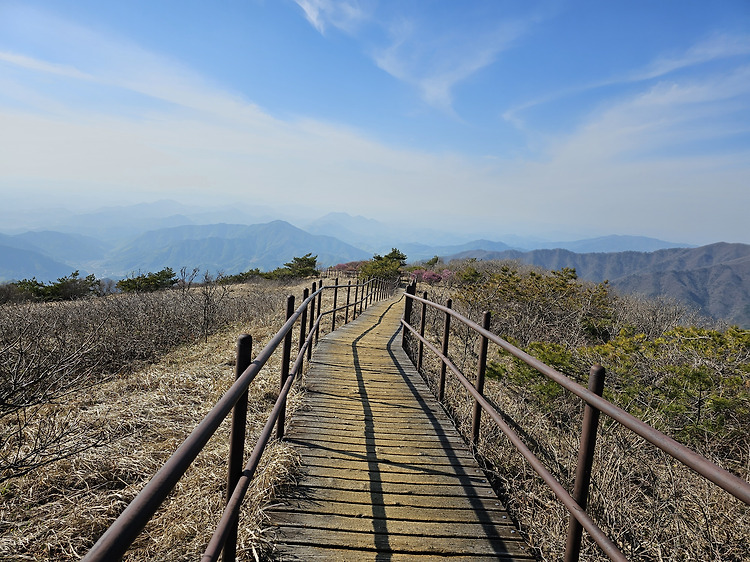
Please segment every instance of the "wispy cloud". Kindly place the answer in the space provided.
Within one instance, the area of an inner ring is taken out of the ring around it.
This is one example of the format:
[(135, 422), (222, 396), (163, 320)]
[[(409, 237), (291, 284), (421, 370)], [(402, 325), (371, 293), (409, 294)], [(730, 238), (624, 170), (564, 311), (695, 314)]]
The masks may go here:
[(645, 67), (595, 81), (566, 88), (540, 96), (506, 110), (501, 117), (523, 131), (527, 129), (522, 114), (527, 110), (562, 99), (605, 87), (643, 82), (661, 78), (680, 70), (689, 69), (711, 62), (750, 54), (750, 35), (717, 34), (697, 43), (682, 53), (660, 56)]
[[(416, 180), (446, 193), (434, 206), (461, 205), (460, 194), (450, 195), (453, 182), (476, 175), (468, 159), (392, 148), (348, 127), (307, 119), (283, 120), (270, 115), (244, 97), (213, 84), (172, 59), (148, 51), (128, 41), (82, 28), (67, 43), (64, 56), (50, 49), (47, 57), (5, 52), (0, 61), (0, 83), (5, 82), (26, 99), (22, 109), (0, 94), (0, 190), (13, 189), (14, 185), (35, 186), (37, 196), (61, 191), (61, 198), (75, 198), (92, 192), (136, 196), (216, 199), (262, 202), (295, 201), (304, 202), (314, 192), (319, 205), (332, 211), (358, 200), (367, 201), (369, 213), (392, 213), (391, 201), (413, 191)], [(66, 23), (62, 21), (49, 27), (51, 36)], [(346, 202), (340, 198), (341, 189), (350, 190)], [(3, 76), (2, 65), (15, 70)], [(376, 201), (369, 194), (380, 193)], [(51, 46), (56, 38), (47, 37)]]
[(683, 53), (673, 56), (662, 56), (658, 58), (646, 68), (623, 78), (610, 80), (609, 83), (638, 81), (661, 77), (675, 71), (717, 60), (750, 54), (750, 35), (738, 35), (718, 34), (696, 44)]
[(294, 0), (304, 12), (305, 16), (312, 26), (323, 35), (328, 27), (333, 27), (348, 33), (353, 33), (371, 14), (373, 7), (373, 1), (341, 0)]
[(453, 90), (455, 86), (494, 62), (499, 54), (527, 31), (530, 23), (522, 21), (512, 21), (503, 23), (488, 31), (477, 33), (469, 29), (443, 33), (436, 30), (421, 30), (419, 23), (399, 22), (391, 27), (392, 42), (386, 48), (374, 51), (373, 56), (376, 65), (396, 78), (415, 87), (425, 102), (432, 106), (451, 113), (453, 102)]
[[(732, 69), (675, 76), (660, 75), (661, 79), (627, 95), (620, 94), (587, 115), (573, 130), (548, 136), (544, 149), (525, 162), (510, 164), (503, 177), (523, 194), (516, 201), (526, 201), (536, 213), (551, 216), (555, 208), (565, 209), (566, 220), (582, 223), (600, 222), (606, 216), (613, 228), (632, 232), (645, 225), (654, 225), (670, 236), (682, 236), (685, 241), (693, 239), (692, 229), (719, 219), (727, 226), (744, 224), (742, 215), (750, 204), (750, 194), (746, 186), (750, 165), (750, 151), (745, 143), (733, 145), (730, 141), (737, 136), (750, 134), (746, 117), (750, 112), (750, 66), (743, 64)], [(740, 231), (735, 229), (736, 239), (742, 239)]]
[(90, 80), (94, 78), (90, 75), (80, 71), (72, 66), (48, 62), (15, 53), (0, 51), (0, 61), (4, 62), (8, 64), (36, 71), (79, 79)]
[[(470, 15), (461, 20), (441, 21), (435, 18), (426, 18), (417, 10), (409, 16), (398, 2), (376, 10), (373, 3), (354, 2), (350, 0), (295, 0), (303, 10), (308, 21), (322, 34), (330, 27), (336, 27), (358, 37), (376, 65), (395, 78), (415, 88), (422, 100), (431, 106), (453, 114), (453, 91), (456, 86), (495, 61), (500, 54), (531, 29), (533, 25), (545, 17), (539, 13), (534, 13), (525, 18), (486, 18), (486, 14)], [(387, 37), (386, 42), (364, 36), (365, 23)]]

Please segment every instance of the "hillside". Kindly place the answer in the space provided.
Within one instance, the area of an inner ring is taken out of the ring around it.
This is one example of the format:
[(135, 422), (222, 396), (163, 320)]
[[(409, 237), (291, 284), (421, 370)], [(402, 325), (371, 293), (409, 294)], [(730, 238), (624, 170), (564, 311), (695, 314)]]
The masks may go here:
[(54, 260), (36, 251), (4, 245), (0, 245), (0, 278), (0, 282), (4, 282), (35, 277), (39, 280), (45, 281), (54, 280), (71, 273), (71, 266)]
[(510, 236), (504, 242), (481, 235), (456, 234), (448, 228), (439, 231), (407, 224), (393, 224), (338, 212), (298, 223), (302, 228), (280, 220), (253, 223), (281, 213), (268, 207), (194, 207), (171, 201), (158, 201), (127, 206), (107, 207), (79, 215), (57, 209), (53, 214), (27, 218), (37, 220), (39, 229), (16, 234), (0, 234), (0, 282), (33, 277), (47, 283), (76, 270), (102, 278), (120, 278), (139, 271), (157, 271), (168, 266), (176, 270), (185, 267), (233, 274), (253, 268), (269, 270), (311, 251), (322, 266), (370, 258), (374, 253), (385, 254), (394, 246), (404, 252), (411, 263), (428, 260), (437, 255), (447, 259), (467, 256), (482, 259), (513, 259), (551, 269), (574, 267), (582, 279), (601, 281), (607, 279), (622, 292), (637, 292), (652, 296), (667, 294), (700, 308), (706, 314), (750, 326), (750, 299), (748, 295), (748, 245), (720, 243), (696, 248), (647, 237), (615, 235), (561, 242)]
[(183, 266), (196, 267), (214, 272), (235, 273), (254, 268), (265, 270), (273, 269), (282, 265), (294, 256), (300, 256), (310, 252), (318, 256), (318, 263), (323, 266), (331, 265), (342, 262), (366, 259), (372, 256), (361, 250), (330, 236), (312, 235), (283, 221), (274, 221), (269, 223), (248, 226), (223, 224), (182, 226), (157, 230), (145, 233), (131, 242), (112, 251), (99, 268), (111, 276), (122, 276), (137, 270), (156, 270), (168, 266), (176, 270)]
[(641, 236), (612, 235), (601, 237), (573, 241), (544, 243), (524, 247), (528, 249), (559, 248), (578, 253), (613, 252), (635, 251), (640, 252), (651, 252), (668, 248), (683, 248), (692, 246)]
[(741, 244), (719, 243), (695, 248), (664, 249), (653, 252), (579, 253), (560, 249), (523, 252), (513, 250), (500, 252), (480, 251), (468, 251), (449, 256), (445, 259), (457, 259), (466, 258), (512, 260), (549, 269), (575, 268), (580, 278), (595, 282), (608, 280), (613, 287), (625, 293), (637, 293), (649, 296), (668, 295), (698, 308), (702, 312), (715, 318), (723, 318), (744, 327), (750, 326), (750, 245)]
[(318, 263), (323, 266), (369, 258), (372, 254), (330, 236), (312, 235), (284, 221), (273, 221), (268, 223), (252, 225), (230, 224), (186, 225), (151, 230), (115, 247), (90, 236), (51, 231), (31, 232), (12, 236), (0, 234), (0, 282), (35, 277), (41, 281), (47, 282), (76, 270), (102, 278), (106, 277), (119, 278), (138, 271), (156, 271), (168, 266), (178, 271), (181, 267), (196, 267), (213, 272), (235, 273), (254, 268), (269, 270), (280, 266), (294, 257), (310, 252), (318, 256)]

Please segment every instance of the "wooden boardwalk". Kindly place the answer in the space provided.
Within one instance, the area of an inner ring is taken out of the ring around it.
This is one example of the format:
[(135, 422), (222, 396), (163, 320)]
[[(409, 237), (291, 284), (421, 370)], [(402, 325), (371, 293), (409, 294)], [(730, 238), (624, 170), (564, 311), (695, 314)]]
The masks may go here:
[(384, 561), (413, 560), (533, 560), (477, 463), (400, 346), (399, 321), (404, 303), (390, 300), (373, 305), (355, 321), (321, 339), (307, 375), (307, 392), (303, 407), (294, 415), (286, 437), (301, 453), (304, 477), (269, 513), (276, 532), (276, 560)]

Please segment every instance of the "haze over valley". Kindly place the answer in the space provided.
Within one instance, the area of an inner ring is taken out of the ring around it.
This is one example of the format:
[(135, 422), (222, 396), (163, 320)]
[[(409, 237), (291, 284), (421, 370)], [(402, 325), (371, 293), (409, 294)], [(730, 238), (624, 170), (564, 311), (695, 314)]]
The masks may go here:
[(575, 268), (580, 278), (595, 282), (608, 280), (613, 287), (625, 293), (673, 297), (712, 317), (750, 327), (750, 245), (721, 243), (699, 247), (645, 237), (616, 235), (569, 241), (541, 240), (534, 238), (512, 237), (512, 245), (499, 240), (471, 239), (470, 235), (387, 224), (360, 216), (334, 212), (312, 220), (286, 217), (295, 223), (279, 219), (250, 224), (233, 224), (211, 220), (265, 220), (275, 212), (270, 207), (254, 216), (233, 209), (188, 207), (173, 201), (160, 201), (149, 204), (105, 208), (87, 214), (61, 213), (56, 222), (27, 220), (26, 226), (35, 228), (14, 234), (0, 234), (0, 282), (34, 278), (45, 283), (76, 271), (102, 278), (119, 279), (141, 272), (197, 267), (212, 273), (234, 274), (254, 269), (269, 271), (309, 252), (317, 256), (320, 267), (372, 258), (374, 253), (385, 254), (395, 246), (405, 253), (412, 264), (439, 256), (444, 262), (456, 259), (495, 259), (512, 260), (549, 269)]

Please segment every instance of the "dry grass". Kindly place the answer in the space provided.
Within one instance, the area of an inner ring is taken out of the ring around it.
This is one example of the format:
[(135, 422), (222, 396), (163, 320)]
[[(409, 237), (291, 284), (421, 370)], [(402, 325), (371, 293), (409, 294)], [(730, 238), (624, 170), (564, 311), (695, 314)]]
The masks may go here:
[[(241, 332), (252, 333), (256, 354), (283, 323), (281, 307), (271, 314), (255, 318), (250, 323), (234, 324), (209, 337), (207, 342), (183, 346), (163, 356), (156, 364), (120, 376), (70, 397), (63, 406), (63, 417), (75, 418), (81, 439), (101, 440), (101, 445), (5, 482), (0, 490), (0, 558), (4, 560), (79, 560), (217, 401), (232, 383), (236, 336)], [(222, 512), (226, 472), (229, 424), (227, 419), (179, 483), (173, 493), (138, 538), (125, 559), (194, 560), (201, 555)], [(278, 485), (293, 480), (298, 460), (293, 450), (283, 443), (273, 442), (268, 448), (243, 510), (238, 545), (238, 559), (256, 560), (266, 548), (263, 506)], [(252, 449), (278, 392), (279, 353), (276, 353), (249, 389), (247, 452)], [(289, 416), (299, 402), (299, 391), (293, 391), (287, 411)], [(301, 294), (300, 286), (277, 289), (284, 294)]]
[[(618, 545), (630, 561), (750, 561), (750, 510), (742, 503), (627, 430), (603, 416), (600, 425), (589, 503), (589, 514)], [(483, 421), (478, 452), (512, 515), (541, 560), (557, 561), (563, 559), (569, 514), (486, 414)], [(556, 399), (554, 408), (544, 412), (525, 391), (503, 380), (486, 380), (485, 395), (546, 466), (569, 491), (573, 489), (583, 406), (576, 400), (563, 397)], [(473, 400), (448, 371), (444, 404), (465, 438), (470, 437)], [(452, 332), (449, 355), (471, 381), (475, 378), (478, 345), (476, 339), (462, 340), (461, 327)], [(425, 349), (423, 375), (433, 391), (437, 394), (440, 363)], [(426, 336), (440, 349), (444, 316), (428, 310)], [(584, 532), (581, 559), (589, 561), (609, 560)], [(750, 476), (750, 464), (732, 462), (732, 469), (747, 480)], [(447, 293), (430, 288), (432, 298), (443, 303)], [(416, 306), (411, 323), (418, 325), (421, 307)], [(490, 345), (490, 358), (498, 360), (497, 350)], [(710, 458), (718, 464), (727, 465), (727, 459)], [(416, 346), (412, 341), (411, 354), (416, 358)]]

